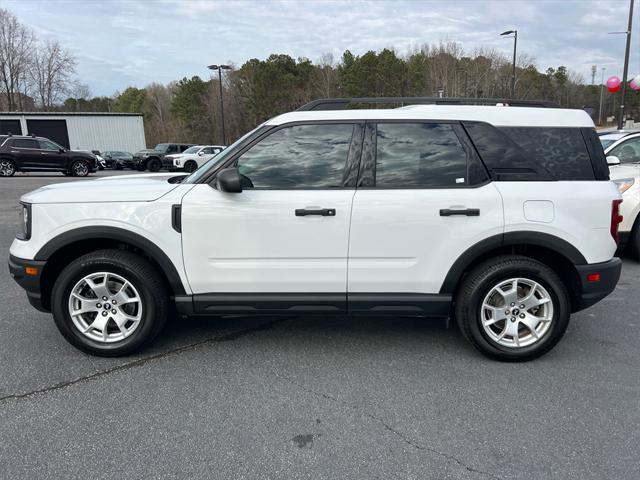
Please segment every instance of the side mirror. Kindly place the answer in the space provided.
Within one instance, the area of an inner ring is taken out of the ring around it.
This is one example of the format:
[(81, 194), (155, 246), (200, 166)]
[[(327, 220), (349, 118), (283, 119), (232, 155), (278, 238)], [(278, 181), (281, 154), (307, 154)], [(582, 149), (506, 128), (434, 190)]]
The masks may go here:
[(620, 165), (621, 161), (620, 161), (619, 157), (615, 156), (607, 156), (606, 158), (608, 166)]
[(204, 152), (203, 151), (199, 151), (198, 154), (198, 156), (203, 156), (204, 154)]
[(220, 171), (217, 175), (216, 183), (219, 191), (230, 193), (238, 193), (242, 192), (241, 177), (237, 168), (227, 168)]
[(59, 148), (59, 153), (65, 153), (65, 149), (63, 148)]

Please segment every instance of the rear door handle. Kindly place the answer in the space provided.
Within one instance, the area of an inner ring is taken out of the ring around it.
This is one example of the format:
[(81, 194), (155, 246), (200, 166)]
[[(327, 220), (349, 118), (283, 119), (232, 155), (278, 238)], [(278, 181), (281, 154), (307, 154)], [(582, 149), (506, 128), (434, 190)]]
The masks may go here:
[(480, 216), (480, 210), (476, 208), (468, 208), (466, 209), (439, 209), (440, 216), (451, 216), (455, 215), (468, 216)]
[(321, 216), (336, 216), (336, 210), (331, 208), (323, 208), (321, 209), (295, 209), (295, 215), (298, 216), (318, 215)]

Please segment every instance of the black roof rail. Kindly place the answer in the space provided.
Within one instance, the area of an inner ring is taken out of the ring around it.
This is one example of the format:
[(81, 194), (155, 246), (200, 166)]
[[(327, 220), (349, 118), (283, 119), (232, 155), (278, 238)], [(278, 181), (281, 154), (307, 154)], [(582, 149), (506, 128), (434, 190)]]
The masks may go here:
[(402, 106), (409, 105), (423, 104), (428, 105), (477, 105), (494, 106), (498, 104), (521, 107), (559, 108), (558, 103), (541, 100), (524, 100), (501, 98), (475, 98), (435, 97), (363, 97), (361, 98), (330, 98), (314, 100), (298, 108), (297, 111), (327, 110), (340, 110), (345, 109), (352, 104), (401, 104)]

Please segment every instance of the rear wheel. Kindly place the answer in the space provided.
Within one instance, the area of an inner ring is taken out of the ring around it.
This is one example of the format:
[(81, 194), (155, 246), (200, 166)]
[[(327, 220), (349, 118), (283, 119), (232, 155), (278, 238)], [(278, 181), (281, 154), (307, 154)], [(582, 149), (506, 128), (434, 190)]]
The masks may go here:
[(153, 340), (165, 324), (169, 310), (168, 293), (164, 280), (154, 267), (141, 257), (129, 252), (117, 250), (100, 250), (76, 259), (62, 271), (55, 283), (52, 294), (52, 312), (58, 329), (71, 344), (88, 353), (101, 356), (115, 356), (128, 355)]
[(72, 163), (71, 168), (71, 172), (73, 176), (80, 177), (85, 177), (89, 174), (90, 170), (88, 163), (82, 160), (77, 160)]
[(568, 325), (570, 314), (569, 295), (562, 281), (553, 270), (542, 263), (524, 256), (510, 255), (492, 259), (478, 266), (465, 278), (456, 298), (455, 316), (463, 335), (481, 352), (491, 358), (507, 361), (525, 361), (535, 359), (552, 349), (562, 337)]
[(147, 166), (150, 172), (157, 172), (161, 169), (162, 165), (161, 161), (157, 158), (153, 158), (148, 161)]
[(14, 175), (16, 171), (16, 167), (13, 161), (6, 159), (2, 159), (4, 160), (0, 160), (0, 176), (12, 176)]
[(191, 173), (195, 171), (198, 167), (196, 162), (192, 160), (185, 162), (184, 169), (185, 171)]

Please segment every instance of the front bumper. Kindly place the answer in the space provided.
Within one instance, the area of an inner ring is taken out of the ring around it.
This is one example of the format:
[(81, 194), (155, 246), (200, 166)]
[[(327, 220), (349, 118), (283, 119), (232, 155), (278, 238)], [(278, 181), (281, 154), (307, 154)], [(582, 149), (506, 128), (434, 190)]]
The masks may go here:
[[(48, 311), (43, 305), (42, 301), (41, 284), (41, 274), (47, 261), (26, 260), (10, 255), (9, 260), (9, 269), (11, 277), (26, 291), (29, 303), (38, 310), (44, 312)], [(26, 274), (27, 267), (36, 268), (36, 274)]]
[[(583, 265), (576, 265), (576, 269), (579, 277), (579, 287), (574, 299), (572, 311), (575, 312), (588, 308), (601, 300), (610, 294), (615, 288), (621, 275), (622, 262), (619, 258), (615, 257), (608, 261), (600, 263)], [(593, 279), (597, 274), (598, 280)]]

